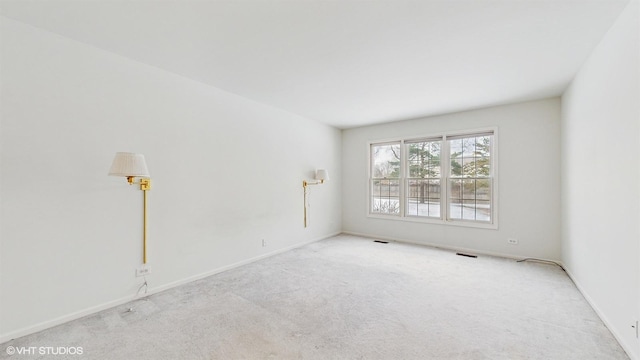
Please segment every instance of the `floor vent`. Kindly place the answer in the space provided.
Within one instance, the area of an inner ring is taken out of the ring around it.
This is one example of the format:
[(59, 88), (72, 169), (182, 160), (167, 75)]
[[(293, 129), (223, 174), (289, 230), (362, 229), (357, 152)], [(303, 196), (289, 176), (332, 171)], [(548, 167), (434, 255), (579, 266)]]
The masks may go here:
[(477, 258), (477, 255), (466, 254), (462, 253), (456, 253), (456, 255), (462, 256), (466, 257)]
[(374, 240), (374, 242), (379, 243), (386, 244), (390, 243), (388, 241)]

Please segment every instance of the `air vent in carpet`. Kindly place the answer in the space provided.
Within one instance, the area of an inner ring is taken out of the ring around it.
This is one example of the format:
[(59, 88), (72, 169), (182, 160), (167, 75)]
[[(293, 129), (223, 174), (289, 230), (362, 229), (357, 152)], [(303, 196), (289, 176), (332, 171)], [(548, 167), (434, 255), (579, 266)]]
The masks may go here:
[(462, 256), (466, 257), (477, 258), (477, 255), (466, 254), (462, 253), (456, 253), (456, 255)]

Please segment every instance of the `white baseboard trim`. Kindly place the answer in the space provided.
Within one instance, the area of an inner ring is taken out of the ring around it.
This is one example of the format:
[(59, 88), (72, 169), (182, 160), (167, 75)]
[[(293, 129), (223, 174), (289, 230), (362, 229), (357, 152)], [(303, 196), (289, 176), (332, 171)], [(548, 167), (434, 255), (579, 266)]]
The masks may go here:
[(133, 297), (125, 297), (127, 298), (122, 298), (111, 301), (85, 309), (49, 320), (38, 323), (0, 336), (0, 344), (28, 335), (54, 327), (76, 319), (102, 311), (128, 302), (133, 300)]
[(635, 352), (629, 347), (630, 345), (625, 343), (615, 327), (613, 327), (611, 323), (603, 312), (599, 308), (593, 300), (577, 280), (570, 270), (564, 263), (560, 262), (569, 277), (575, 285), (578, 290), (593, 309), (604, 324), (621, 346), (627, 354), (631, 360), (640, 360), (637, 356)]
[(357, 236), (388, 241), (418, 245), (439, 249), (458, 252), (462, 252), (477, 255), (483, 255), (517, 260), (521, 260), (527, 258), (533, 258), (545, 261), (560, 263), (558, 260), (545, 259), (532, 256), (518, 256), (511, 254), (502, 253), (468, 248), (451, 246), (444, 246), (440, 244), (398, 238), (384, 237), (371, 234), (362, 233), (347, 231), (343, 231), (341, 234)]
[[(312, 243), (332, 237), (340, 234), (340, 232), (336, 232), (316, 239), (295, 244), (282, 248), (273, 251), (268, 253), (244, 260), (219, 268), (199, 274), (183, 279), (160, 286), (153, 289), (153, 293), (157, 293), (163, 291), (188, 283), (202, 279), (213, 275), (239, 267), (245, 265), (276, 255), (298, 248), (305, 246)], [(147, 295), (151, 295), (151, 291)]]
[(198, 280), (226, 271), (254, 262), (292, 250), (322, 240), (341, 234), (337, 232), (316, 239), (294, 244), (271, 252), (247, 259), (225, 266), (153, 288), (150, 288), (144, 296), (135, 296), (135, 294), (110, 301), (75, 312), (68, 314), (30, 326), (5, 334), (0, 335), (0, 344), (50, 328), (105, 310), (136, 300), (188, 283)]

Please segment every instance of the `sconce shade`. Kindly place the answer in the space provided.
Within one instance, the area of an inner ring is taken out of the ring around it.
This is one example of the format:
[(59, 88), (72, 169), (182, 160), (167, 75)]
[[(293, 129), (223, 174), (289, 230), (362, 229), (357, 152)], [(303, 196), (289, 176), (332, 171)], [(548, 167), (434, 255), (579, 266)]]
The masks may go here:
[(135, 177), (150, 177), (145, 160), (144, 155), (142, 154), (123, 152), (117, 152), (115, 156), (108, 175), (110, 176)]
[(316, 172), (316, 176), (315, 178), (316, 180), (325, 181), (329, 180), (329, 178), (328, 171), (324, 169), (318, 169)]

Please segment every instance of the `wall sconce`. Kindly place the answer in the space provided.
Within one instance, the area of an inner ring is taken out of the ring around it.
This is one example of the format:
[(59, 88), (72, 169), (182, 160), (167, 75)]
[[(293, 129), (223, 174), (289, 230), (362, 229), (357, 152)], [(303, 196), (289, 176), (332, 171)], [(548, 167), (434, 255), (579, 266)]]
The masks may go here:
[(145, 160), (144, 155), (140, 154), (123, 152), (117, 152), (114, 158), (108, 176), (119, 176), (126, 177), (129, 185), (138, 184), (143, 192), (144, 205), (143, 216), (143, 263), (147, 264), (147, 253), (146, 249), (147, 245), (147, 191), (151, 189), (151, 181)]
[(309, 182), (303, 179), (304, 199), (304, 225), (305, 229), (308, 225), (307, 216), (307, 210), (308, 206), (307, 202), (308, 188), (306, 188), (310, 185), (317, 185), (322, 184), (329, 179), (328, 171), (324, 169), (317, 169), (315, 177), (316, 182)]

